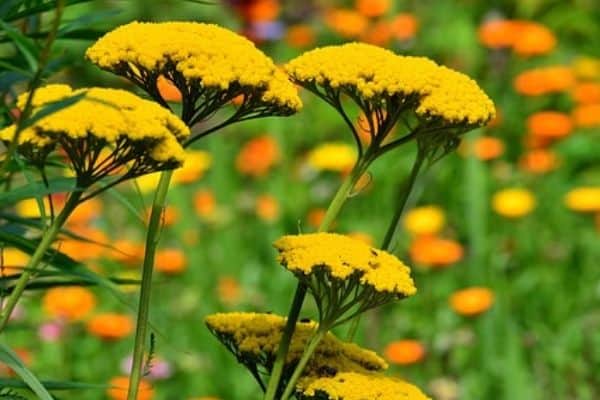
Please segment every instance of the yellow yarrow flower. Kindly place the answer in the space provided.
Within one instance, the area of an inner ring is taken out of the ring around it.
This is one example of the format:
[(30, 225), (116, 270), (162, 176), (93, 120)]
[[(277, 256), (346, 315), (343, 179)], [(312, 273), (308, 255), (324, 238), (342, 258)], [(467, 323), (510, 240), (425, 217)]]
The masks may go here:
[(308, 156), (308, 164), (313, 168), (317, 170), (324, 170), (340, 172), (348, 171), (353, 167), (357, 160), (357, 155), (355, 149), (350, 145), (343, 143), (326, 143), (317, 147), (310, 152)]
[[(285, 325), (286, 319), (278, 315), (258, 313), (232, 312), (214, 314), (206, 317), (205, 321), (209, 329), (236, 357), (249, 368), (259, 366), (269, 371), (275, 358)], [(319, 376), (324, 366), (330, 371), (345, 371), (364, 372), (379, 371), (387, 369), (387, 363), (372, 351), (364, 349), (352, 343), (342, 341), (329, 332), (319, 344), (304, 372), (304, 376)], [(310, 340), (317, 326), (315, 322), (309, 321), (297, 323), (286, 360), (287, 367), (283, 369), (291, 374), (292, 369), (298, 362), (307, 344)]]
[(367, 374), (352, 372), (343, 372), (330, 377), (323, 377), (315, 379), (307, 379), (301, 380), (297, 388), (300, 399), (307, 400), (317, 399), (340, 400), (362, 400), (366, 399), (373, 400), (431, 400), (419, 388), (405, 381), (374, 373)]
[(302, 107), (296, 89), (281, 70), (249, 40), (231, 31), (216, 25), (190, 22), (172, 22), (154, 23), (132, 22), (107, 33), (86, 51), (87, 58), (102, 68), (126, 77), (141, 87), (166, 106), (157, 89), (157, 80), (159, 76), (165, 77), (175, 85), (183, 97), (182, 119), (190, 125), (208, 118), (219, 108), (239, 96), (243, 96), (242, 104), (238, 108), (239, 118), (245, 119), (269, 115), (291, 115)]
[[(427, 157), (435, 159), (456, 147), (459, 141), (457, 136), (477, 126), (483, 126), (495, 116), (495, 109), (492, 102), (473, 80), (463, 74), (439, 65), (424, 57), (401, 56), (383, 48), (363, 43), (350, 43), (342, 45), (324, 47), (309, 51), (290, 61), (285, 67), (292, 80), (323, 99), (340, 113), (352, 132), (359, 150), (359, 157), (363, 156), (363, 146), (359, 133), (349, 117), (342, 100), (349, 97), (360, 109), (366, 122), (362, 128), (369, 134), (367, 155), (372, 159), (414, 138), (419, 141), (420, 147)], [(390, 142), (385, 141), (400, 119), (409, 131), (405, 136)]]
[(403, 222), (404, 228), (410, 233), (414, 235), (431, 235), (439, 233), (444, 227), (446, 220), (445, 214), (441, 208), (433, 205), (417, 207), (407, 212)]
[(600, 212), (600, 186), (591, 186), (587, 187), (581, 187), (573, 189), (566, 194), (564, 198), (565, 205), (570, 209), (577, 212)]
[(497, 214), (509, 218), (520, 218), (530, 213), (535, 208), (536, 202), (534, 195), (529, 190), (518, 188), (508, 188), (495, 193), (492, 199), (492, 207)]
[(361, 241), (342, 235), (330, 233), (316, 233), (312, 234), (290, 235), (281, 237), (273, 244), (279, 252), (278, 262), (292, 272), (307, 285), (317, 304), (320, 322), (328, 326), (338, 325), (368, 309), (376, 307), (392, 301), (410, 296), (417, 292), (410, 274), (410, 269), (393, 255), (371, 247)]
[[(114, 89), (90, 88), (74, 90), (66, 85), (48, 85), (37, 90), (33, 99), (34, 113), (58, 101), (74, 102), (37, 120), (19, 134), (19, 148), (27, 146), (61, 147), (69, 160), (81, 187), (86, 187), (104, 177), (121, 172), (123, 167), (128, 167), (122, 178), (130, 178), (150, 172), (173, 168), (181, 165), (184, 159), (184, 151), (178, 141), (186, 138), (189, 134), (189, 129), (181, 120), (154, 102), (144, 100), (126, 91)], [(0, 131), (0, 140), (10, 142), (14, 137), (16, 126), (12, 125)], [(18, 106), (23, 107), (27, 94), (19, 96)]]

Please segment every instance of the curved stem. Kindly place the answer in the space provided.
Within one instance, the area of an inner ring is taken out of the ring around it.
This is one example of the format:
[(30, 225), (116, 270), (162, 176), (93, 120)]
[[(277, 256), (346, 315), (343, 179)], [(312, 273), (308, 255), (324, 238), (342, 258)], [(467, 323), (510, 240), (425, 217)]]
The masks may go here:
[(318, 345), (326, 334), (328, 330), (328, 327), (323, 325), (319, 325), (316, 332), (312, 337), (301, 357), (285, 389), (281, 398), (283, 400), (287, 399), (291, 396), (294, 389), (297, 381)]
[(38, 266), (41, 262), (46, 252), (50, 247), (65, 222), (78, 204), (83, 193), (79, 190), (72, 192), (61, 211), (44, 233), (35, 251), (21, 274), (9, 296), (6, 304), (2, 309), (0, 316), (0, 333), (4, 330), (16, 305), (27, 285), (31, 276), (38, 272)]
[(136, 400), (140, 381), (142, 376), (142, 367), (146, 342), (150, 301), (152, 278), (156, 249), (159, 241), (160, 225), (170, 182), (173, 171), (169, 170), (161, 173), (160, 180), (157, 187), (152, 207), (146, 240), (145, 252), (142, 270), (142, 278), (140, 290), (140, 297), (138, 309), (132, 367), (128, 389), (127, 400)]
[[(307, 292), (307, 288), (305, 284), (298, 282), (295, 292), (293, 302), (289, 312), (283, 334), (278, 349), (276, 358), (265, 395), (264, 400), (274, 400), (276, 396), (289, 347), (302, 306)], [(327, 210), (324, 218), (319, 227), (318, 231), (321, 232), (327, 231), (338, 214), (351, 193), (357, 181), (370, 163), (370, 159), (359, 159), (336, 193)]]

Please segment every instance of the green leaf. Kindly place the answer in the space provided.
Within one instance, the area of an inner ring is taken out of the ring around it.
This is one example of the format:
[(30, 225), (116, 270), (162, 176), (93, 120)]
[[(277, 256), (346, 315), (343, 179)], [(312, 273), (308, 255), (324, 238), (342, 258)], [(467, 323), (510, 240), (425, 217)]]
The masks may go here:
[[(43, 2), (43, 3), (32, 6), (21, 11), (15, 11), (9, 15), (2, 19), (6, 21), (11, 22), (23, 18), (38, 14), (55, 9), (57, 5), (57, 0), (53, 0), (51, 1)], [(83, 3), (88, 3), (94, 0), (65, 0), (65, 7)]]
[(3, 343), (0, 342), (0, 360), (11, 368), (27, 385), (41, 400), (53, 400), (53, 398), (43, 385), (35, 376), (31, 371), (29, 371), (16, 354), (7, 346)]
[[(43, 380), (41, 382), (47, 390), (67, 390), (90, 389), (98, 389), (103, 390), (109, 387), (107, 384), (88, 383), (68, 381), (59, 381)], [(20, 389), (29, 387), (25, 383), (19, 380), (15, 379), (4, 378), (0, 378), (0, 387), (7, 387)]]
[(45, 196), (49, 194), (65, 192), (71, 192), (75, 190), (76, 178), (63, 178), (50, 179), (48, 187), (42, 182), (33, 182), (7, 192), (0, 193), (0, 208), (7, 207), (23, 200), (36, 197)]
[(23, 125), (23, 129), (25, 129), (41, 119), (70, 106), (76, 103), (84, 97), (86, 93), (84, 92), (65, 99), (45, 104), (26, 120)]
[(3, 30), (5, 34), (9, 37), (21, 53), (27, 62), (31, 71), (36, 71), (38, 67), (38, 50), (32, 40), (21, 33), (13, 27), (9, 25), (4, 21), (0, 20), (0, 26)]

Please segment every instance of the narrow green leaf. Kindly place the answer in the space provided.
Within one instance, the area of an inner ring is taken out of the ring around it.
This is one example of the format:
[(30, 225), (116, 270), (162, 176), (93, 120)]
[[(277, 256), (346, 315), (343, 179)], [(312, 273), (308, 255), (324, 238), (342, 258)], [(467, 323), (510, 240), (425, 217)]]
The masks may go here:
[(38, 50), (32, 40), (21, 33), (13, 27), (9, 25), (4, 21), (0, 20), (0, 26), (8, 37), (12, 39), (12, 41), (21, 53), (27, 62), (31, 71), (36, 71), (38, 67)]
[(6, 207), (14, 204), (22, 200), (23, 200), (35, 197), (44, 196), (54, 193), (71, 192), (75, 189), (76, 178), (57, 178), (49, 181), (49, 185), (47, 188), (43, 182), (36, 182), (19, 187), (8, 192), (0, 193), (0, 208)]
[(29, 371), (16, 354), (7, 346), (3, 343), (0, 342), (0, 360), (11, 368), (41, 400), (53, 400), (53, 398), (43, 385), (30, 370)]
[[(64, 381), (60, 381), (42, 380), (41, 382), (47, 390), (66, 390), (89, 389), (94, 389), (103, 390), (109, 387), (107, 384), (87, 383), (82, 382)], [(20, 389), (29, 387), (25, 383), (21, 381), (16, 379), (4, 378), (0, 378), (0, 387), (7, 387)]]
[(24, 122), (23, 129), (24, 129), (32, 125), (41, 119), (61, 110), (70, 106), (76, 103), (80, 100), (85, 96), (85, 92), (72, 96), (62, 100), (54, 102), (48, 103), (39, 109)]

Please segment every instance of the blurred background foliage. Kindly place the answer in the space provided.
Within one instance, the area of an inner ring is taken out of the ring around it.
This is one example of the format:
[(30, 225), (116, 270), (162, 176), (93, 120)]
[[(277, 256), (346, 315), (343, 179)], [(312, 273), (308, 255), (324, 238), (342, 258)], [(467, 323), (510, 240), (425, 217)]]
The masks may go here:
[[(18, 116), (14, 98), (33, 82), (67, 82), (74, 86), (113, 86), (137, 91), (125, 81), (101, 71), (83, 58), (84, 50), (103, 33), (132, 20), (152, 21), (185, 20), (216, 23), (247, 35), (280, 64), (310, 48), (354, 40), (369, 41), (407, 55), (426, 56), (472, 76), (495, 100), (500, 116), (489, 127), (468, 134), (459, 151), (435, 165), (419, 181), (409, 206), (435, 206), (407, 220), (395, 253), (413, 267), (419, 295), (362, 318), (356, 341), (384, 354), (391, 364), (390, 372), (416, 383), (435, 399), (596, 399), (600, 397), (600, 197), (597, 191), (577, 199), (596, 204), (595, 214), (565, 202), (565, 194), (577, 187), (600, 187), (599, 93), (600, 75), (600, 8), (595, 0), (455, 1), (309, 1), (305, 0), (157, 1), (65, 0), (55, 39), (51, 34), (57, 2), (3, 0), (0, 4), (0, 123), (5, 127)], [(311, 160), (310, 151), (325, 142), (353, 143), (342, 121), (325, 104), (303, 92), (304, 109), (298, 116), (247, 122), (201, 141), (194, 149), (203, 152), (170, 193), (153, 294), (151, 320), (155, 338), (155, 357), (150, 374), (155, 399), (259, 399), (251, 378), (204, 328), (203, 317), (212, 312), (232, 310), (287, 312), (295, 279), (276, 264), (271, 243), (281, 234), (312, 231), (340, 181), (344, 160), (337, 152), (326, 153), (339, 164), (332, 171)], [(103, 384), (124, 373), (133, 342), (131, 318), (135, 309), (136, 285), (122, 285), (117, 295), (109, 280), (137, 279), (140, 247), (144, 237), (144, 214), (152, 196), (145, 179), (136, 186), (127, 184), (85, 204), (59, 248), (63, 254), (47, 261), (55, 266), (31, 286), (3, 339), (40, 378)], [(413, 161), (414, 147), (387, 156), (373, 167), (335, 225), (338, 232), (353, 233), (377, 246), (392, 215), (394, 194)], [(1, 288), (10, 288), (10, 268), (24, 264), (41, 222), (35, 204), (49, 191), (60, 192), (60, 182), (54, 179), (51, 190), (32, 189), (28, 171), (11, 163), (10, 185), (27, 189), (6, 191), (0, 196), (0, 242), (3, 247)], [(522, 44), (526, 34), (504, 27), (498, 37), (484, 30), (486, 24), (502, 19), (534, 22), (548, 31), (533, 37), (528, 55), (497, 46), (498, 38)], [(563, 66), (572, 81), (556, 90), (551, 87), (564, 71), (537, 78), (545, 95), (526, 96), (515, 81), (522, 72), (549, 66)], [(530, 116), (541, 111), (559, 112), (568, 118), (563, 134), (553, 132), (565, 121), (542, 119), (539, 136)], [(56, 392), (57, 398), (109, 399), (103, 389)], [(485, 288), (462, 300), (452, 295), (467, 287)], [(120, 313), (122, 319), (91, 323), (102, 313)], [(521, 188), (522, 192), (499, 199), (495, 195), (505, 188)], [(0, 368), (4, 386), (13, 375), (9, 368)], [(313, 304), (307, 304), (302, 316), (314, 316)], [(52, 46), (45, 63), (43, 53), (50, 37)], [(78, 284), (70, 293), (53, 290)]]

